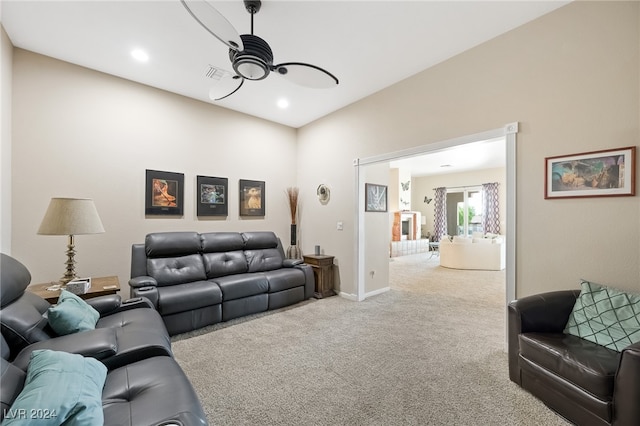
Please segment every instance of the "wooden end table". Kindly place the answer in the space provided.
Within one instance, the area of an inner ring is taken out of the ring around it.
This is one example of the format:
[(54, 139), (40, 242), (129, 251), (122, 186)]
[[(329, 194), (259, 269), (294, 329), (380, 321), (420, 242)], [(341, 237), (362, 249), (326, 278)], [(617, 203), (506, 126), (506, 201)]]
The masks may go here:
[[(114, 294), (120, 290), (120, 284), (117, 276), (110, 276), (106, 277), (91, 277), (91, 287), (87, 293), (77, 295), (83, 299), (87, 299), (100, 296)], [(50, 303), (57, 303), (61, 291), (59, 288), (56, 290), (46, 290), (51, 287), (60, 284), (56, 282), (49, 282), (27, 286), (27, 291), (35, 294), (45, 299)]]
[(334, 288), (333, 266), (334, 256), (320, 255), (303, 255), (303, 262), (311, 266), (313, 270), (315, 281), (315, 289), (314, 298), (320, 298), (327, 297), (335, 295)]

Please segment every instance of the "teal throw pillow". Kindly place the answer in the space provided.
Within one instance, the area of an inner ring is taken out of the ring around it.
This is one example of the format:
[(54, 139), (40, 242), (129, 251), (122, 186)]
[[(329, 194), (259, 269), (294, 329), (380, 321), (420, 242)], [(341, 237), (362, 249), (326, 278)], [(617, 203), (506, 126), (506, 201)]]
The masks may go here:
[(102, 425), (104, 421), (102, 406), (102, 391), (106, 379), (107, 369), (102, 363), (92, 358), (86, 358), (80, 355), (49, 350), (35, 350), (31, 355), (24, 387), (12, 405), (5, 413), (5, 418), (1, 425), (39, 426), (50, 425)]
[(56, 304), (48, 309), (48, 320), (49, 324), (58, 335), (65, 335), (75, 333), (81, 331), (93, 330), (100, 316), (97, 311), (78, 296), (63, 289)]
[(640, 295), (627, 292), (582, 280), (581, 285), (581, 293), (577, 299), (564, 330), (565, 333), (577, 336), (619, 352), (627, 346), (640, 341)]

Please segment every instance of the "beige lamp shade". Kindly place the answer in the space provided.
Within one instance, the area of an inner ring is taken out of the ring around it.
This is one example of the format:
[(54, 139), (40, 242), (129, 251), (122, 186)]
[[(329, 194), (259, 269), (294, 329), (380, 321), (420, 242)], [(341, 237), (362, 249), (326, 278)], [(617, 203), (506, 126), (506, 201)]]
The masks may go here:
[(52, 198), (38, 231), (38, 234), (45, 235), (75, 235), (105, 233), (105, 231), (96, 208), (92, 199), (66, 198)]

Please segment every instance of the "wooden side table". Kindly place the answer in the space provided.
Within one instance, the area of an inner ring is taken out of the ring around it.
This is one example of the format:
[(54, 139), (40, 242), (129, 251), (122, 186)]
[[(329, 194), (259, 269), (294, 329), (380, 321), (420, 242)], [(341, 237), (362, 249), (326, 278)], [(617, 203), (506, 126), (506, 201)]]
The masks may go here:
[[(91, 277), (91, 287), (87, 293), (78, 295), (83, 299), (87, 299), (100, 296), (114, 294), (120, 290), (119, 280), (117, 276), (110, 276), (106, 277)], [(59, 283), (53, 282), (39, 284), (31, 285), (27, 287), (27, 290), (45, 299), (51, 303), (57, 303), (61, 290), (47, 290), (47, 289)]]
[(313, 270), (315, 281), (315, 289), (314, 298), (321, 298), (335, 295), (334, 289), (333, 264), (334, 256), (320, 255), (304, 255), (303, 257), (304, 263), (309, 264)]

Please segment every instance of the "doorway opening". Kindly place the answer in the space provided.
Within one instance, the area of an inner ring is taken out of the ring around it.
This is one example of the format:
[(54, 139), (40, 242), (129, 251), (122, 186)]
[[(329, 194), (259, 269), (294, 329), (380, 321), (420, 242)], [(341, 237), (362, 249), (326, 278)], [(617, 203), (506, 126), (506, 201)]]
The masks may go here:
[[(434, 143), (383, 155), (354, 160), (357, 188), (357, 234), (356, 255), (357, 267), (357, 289), (356, 300), (360, 301), (371, 295), (378, 294), (389, 289), (378, 288), (372, 280), (381, 270), (385, 272), (384, 261), (388, 264), (389, 250), (388, 237), (385, 227), (385, 238), (380, 238), (378, 231), (384, 224), (380, 217), (365, 214), (364, 197), (365, 183), (373, 176), (383, 180), (381, 171), (386, 169), (388, 174), (388, 165), (390, 161), (409, 158), (414, 156), (440, 152), (455, 147), (461, 147), (468, 144), (504, 138), (506, 197), (505, 196), (506, 214), (505, 239), (506, 243), (506, 267), (505, 271), (506, 281), (505, 302), (515, 299), (515, 248), (516, 234), (515, 196), (516, 138), (519, 123), (511, 123), (502, 128)], [(468, 228), (474, 223), (466, 223)], [(386, 271), (388, 283), (388, 266)]]

